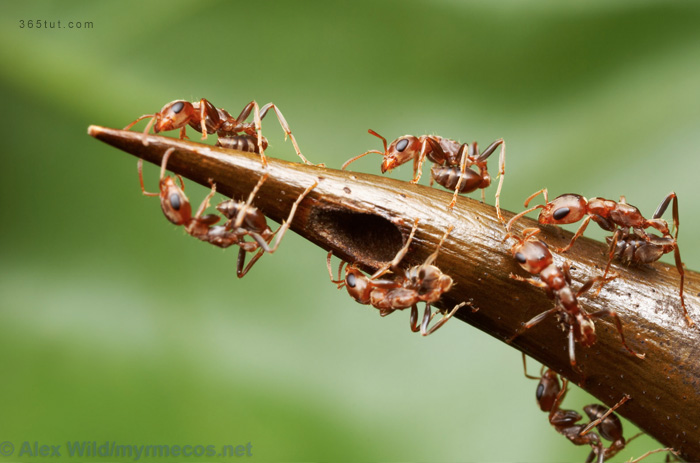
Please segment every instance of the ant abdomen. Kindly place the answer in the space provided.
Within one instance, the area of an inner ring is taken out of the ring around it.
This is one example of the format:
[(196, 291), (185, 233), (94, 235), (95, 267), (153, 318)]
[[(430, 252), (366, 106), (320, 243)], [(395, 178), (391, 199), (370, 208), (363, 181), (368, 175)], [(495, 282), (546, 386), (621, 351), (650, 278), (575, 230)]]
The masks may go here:
[(463, 179), (458, 191), (460, 193), (469, 193), (474, 191), (479, 188), (486, 188), (490, 183), (490, 178), (484, 179), (482, 176), (470, 169), (466, 169), (464, 173), (461, 173), (460, 166), (433, 166), (431, 169), (432, 176), (437, 183), (449, 190), (456, 190), (461, 176)]
[[(253, 153), (260, 154), (257, 143), (256, 137), (248, 135), (237, 135), (235, 136), (221, 136), (218, 138), (217, 145), (221, 147), (235, 150)], [(263, 150), (267, 149), (268, 143), (266, 138), (262, 138), (261, 142)]]

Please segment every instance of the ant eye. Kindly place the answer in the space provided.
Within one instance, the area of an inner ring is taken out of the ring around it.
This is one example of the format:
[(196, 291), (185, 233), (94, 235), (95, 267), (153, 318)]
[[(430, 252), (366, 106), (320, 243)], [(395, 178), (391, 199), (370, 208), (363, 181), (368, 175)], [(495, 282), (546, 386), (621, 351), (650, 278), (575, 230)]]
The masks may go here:
[(569, 214), (570, 210), (569, 208), (565, 207), (557, 209), (553, 212), (552, 217), (556, 220), (560, 220), (564, 218)]
[(404, 138), (397, 143), (396, 147), (397, 151), (401, 152), (405, 150), (409, 143), (409, 140), (405, 138)]
[(178, 210), (179, 210), (181, 206), (181, 202), (180, 197), (177, 193), (172, 193), (169, 198), (169, 201), (173, 209)]
[(184, 102), (180, 101), (178, 102), (176, 102), (171, 108), (172, 111), (176, 114), (180, 112), (184, 107)]
[(356, 285), (356, 278), (354, 274), (351, 273), (347, 275), (346, 279), (346, 283), (348, 287), (354, 288)]
[(527, 262), (525, 255), (520, 252), (517, 252), (514, 257), (518, 263), (523, 264)]
[(540, 383), (537, 388), (536, 393), (536, 399), (539, 400), (543, 397), (544, 393), (544, 385), (541, 383)]

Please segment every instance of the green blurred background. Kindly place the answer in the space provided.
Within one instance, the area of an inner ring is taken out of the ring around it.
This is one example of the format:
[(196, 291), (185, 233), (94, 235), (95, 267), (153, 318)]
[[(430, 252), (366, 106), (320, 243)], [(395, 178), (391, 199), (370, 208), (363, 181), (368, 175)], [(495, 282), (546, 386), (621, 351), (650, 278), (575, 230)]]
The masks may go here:
[[(680, 250), (688, 268), (698, 269), (700, 137), (700, 4), (666, 1), (360, 1), (348, 2), (44, 2), (0, 4), (0, 91), (5, 142), (2, 152), (0, 255), (0, 440), (15, 444), (13, 460), (46, 461), (17, 454), (24, 441), (65, 447), (65, 441), (128, 444), (252, 445), (253, 458), (260, 461), (583, 461), (589, 452), (556, 434), (533, 400), (536, 383), (523, 377), (519, 353), (471, 327), (455, 321), (427, 339), (410, 332), (405, 312), (381, 319), (374, 309), (358, 305), (328, 282), (323, 251), (290, 233), (275, 256), (265, 256), (244, 280), (235, 279), (235, 250), (222, 251), (186, 236), (163, 217), (156, 199), (140, 195), (134, 158), (86, 136), (89, 123), (119, 128), (174, 99), (206, 99), (237, 114), (250, 99), (279, 105), (308, 158), (337, 168), (348, 158), (381, 144), (366, 132), (370, 127), (392, 140), (400, 135), (429, 133), (486, 144), (501, 136), (508, 142), (507, 174), (502, 199), (503, 208), (520, 211), (524, 197), (545, 185), (554, 196), (568, 191), (616, 199), (623, 194), (649, 216), (669, 190), (679, 193), (681, 214)], [(297, 160), (273, 118), (264, 125), (272, 144), (268, 155)], [(20, 21), (90, 21), (92, 29), (20, 29)], [(641, 454), (659, 445), (645, 436), (630, 445), (617, 461)], [(353, 165), (356, 170), (379, 173), (379, 157), (367, 157)], [(573, 389), (566, 407), (578, 409), (593, 399)], [(197, 204), (207, 191), (189, 182), (188, 195)], [(149, 165), (145, 173), (151, 190), (157, 185), (158, 169)], [(408, 165), (390, 175), (409, 179)], [(601, 239), (604, 235), (592, 226), (587, 235)]]

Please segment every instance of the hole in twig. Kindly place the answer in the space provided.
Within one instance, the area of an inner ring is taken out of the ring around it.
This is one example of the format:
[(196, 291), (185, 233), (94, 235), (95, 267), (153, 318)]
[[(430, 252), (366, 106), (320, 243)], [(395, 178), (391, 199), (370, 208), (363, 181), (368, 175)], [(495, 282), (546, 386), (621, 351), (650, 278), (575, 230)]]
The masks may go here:
[(356, 262), (360, 262), (372, 266), (392, 260), (403, 244), (402, 234), (396, 225), (385, 218), (378, 215), (363, 213), (357, 213), (328, 209), (315, 209), (309, 223), (319, 227), (318, 233), (339, 248), (343, 250)]

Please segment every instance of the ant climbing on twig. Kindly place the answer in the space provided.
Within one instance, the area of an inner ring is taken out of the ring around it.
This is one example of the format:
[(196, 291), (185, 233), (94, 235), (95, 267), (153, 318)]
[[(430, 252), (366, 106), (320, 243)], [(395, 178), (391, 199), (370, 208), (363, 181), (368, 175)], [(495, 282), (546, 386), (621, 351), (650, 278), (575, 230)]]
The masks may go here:
[[(267, 166), (267, 162), (264, 152), (268, 145), (268, 141), (261, 133), (261, 120), (265, 117), (269, 110), (273, 109), (285, 133), (291, 140), (298, 156), (307, 164), (312, 164), (302, 154), (285, 118), (279, 110), (273, 103), (269, 103), (260, 108), (256, 101), (252, 101), (245, 106), (237, 118), (232, 117), (226, 110), (216, 107), (204, 98), (197, 102), (188, 102), (184, 100), (176, 100), (167, 104), (158, 113), (142, 115), (123, 129), (128, 130), (141, 120), (151, 118), (144, 131), (145, 136), (153, 125), (154, 133), (180, 129), (180, 139), (186, 139), (186, 129), (187, 125), (203, 134), (202, 139), (206, 139), (209, 133), (218, 133), (217, 146), (260, 154), (263, 165)], [(253, 122), (244, 122), (253, 112)], [(144, 136), (144, 145), (149, 144)]]
[[(271, 253), (275, 252), (292, 221), (298, 205), (309, 192), (317, 186), (317, 181), (305, 190), (296, 200), (286, 221), (273, 233), (267, 225), (265, 217), (259, 210), (251, 205), (253, 199), (267, 178), (267, 174), (261, 177), (245, 202), (228, 200), (216, 207), (230, 219), (225, 225), (215, 225), (221, 218), (214, 214), (201, 215), (209, 206), (209, 202), (216, 192), (216, 184), (212, 185), (211, 191), (204, 199), (193, 217), (189, 200), (184, 192), (184, 182), (178, 174), (179, 187), (173, 177), (165, 175), (167, 163), (175, 148), (170, 148), (164, 154), (162, 159), (158, 193), (146, 192), (143, 179), (143, 160), (139, 158), (138, 165), (139, 179), (142, 193), (147, 196), (159, 196), (164, 215), (174, 224), (184, 226), (186, 232), (196, 238), (222, 248), (237, 244), (240, 248), (237, 265), (237, 274), (240, 279), (245, 275), (264, 252)], [(245, 253), (259, 251), (245, 267)], [(275, 235), (277, 236), (274, 246), (269, 245)], [(244, 241), (245, 236), (249, 236), (255, 241)]]
[[(386, 138), (370, 129), (369, 133), (383, 140), (384, 151), (370, 150), (347, 161), (342, 166), (343, 171), (350, 163), (370, 153), (380, 154), (384, 157), (381, 167), (382, 174), (413, 159), (413, 177), (410, 183), (417, 183), (422, 175), (422, 165), (426, 158), (437, 165), (431, 167), (431, 186), (434, 181), (447, 189), (454, 190), (452, 201), (448, 205), (449, 210), (454, 207), (459, 193), (468, 193), (482, 188), (482, 202), (485, 198), (484, 189), (491, 185), (491, 178), (487, 170), (487, 159), (500, 145), (499, 173), (500, 179), (495, 198), (495, 205), (499, 219), (505, 224), (500, 208), (500, 194), (505, 173), (505, 141), (501, 138), (490, 144), (484, 151), (480, 153), (476, 142), (461, 144), (457, 141), (434, 135), (424, 135), (419, 137), (408, 135), (397, 138), (388, 147)], [(479, 172), (470, 169), (471, 166), (477, 166)]]
[(603, 317), (612, 317), (620, 335), (623, 346), (633, 355), (641, 359), (645, 358), (645, 354), (638, 354), (628, 346), (625, 340), (620, 319), (613, 309), (603, 309), (589, 314), (579, 305), (578, 298), (592, 287), (598, 281), (605, 283), (617, 277), (605, 278), (601, 276), (590, 278), (575, 294), (571, 286), (570, 264), (567, 260), (562, 267), (557, 266), (546, 244), (534, 237), (540, 229), (525, 229), (522, 237), (512, 234), (509, 229), (505, 239), (512, 238), (516, 240), (511, 250), (514, 259), (528, 273), (539, 276), (539, 279), (522, 277), (511, 273), (510, 277), (545, 290), (548, 296), (556, 301), (554, 307), (539, 314), (524, 324), (506, 343), (510, 343), (523, 332), (533, 327), (550, 315), (556, 314), (562, 327), (568, 330), (568, 346), (570, 363), (573, 368), (580, 371), (576, 363), (575, 352), (575, 342), (585, 347), (589, 347), (597, 341), (594, 320)]
[[(597, 457), (597, 463), (602, 463), (616, 454), (625, 447), (627, 443), (643, 433), (638, 434), (626, 441), (623, 435), (622, 423), (613, 411), (630, 399), (630, 395), (626, 395), (610, 409), (598, 404), (584, 406), (584, 411), (591, 421), (583, 424), (578, 423), (583, 417), (574, 410), (565, 410), (560, 408), (568, 389), (568, 380), (563, 377), (561, 386), (556, 372), (543, 366), (539, 377), (527, 374), (525, 354), (523, 354), (524, 373), (527, 378), (539, 380), (536, 392), (536, 400), (541, 410), (549, 413), (549, 421), (556, 431), (563, 435), (576, 445), (590, 445), (592, 449), (585, 463), (590, 463)], [(612, 442), (609, 447), (605, 447), (601, 441), (601, 437)], [(595, 427), (599, 434), (590, 431)]]
[[(344, 279), (339, 278), (345, 261), (340, 263), (338, 270), (338, 279), (334, 281), (331, 266), (332, 251), (328, 254), (327, 265), (331, 281), (341, 287), (345, 286), (348, 292), (358, 303), (372, 306), (378, 309), (382, 318), (398, 310), (411, 308), (410, 323), (411, 330), (426, 336), (437, 330), (449, 320), (457, 310), (468, 303), (464, 302), (456, 305), (449, 313), (445, 315), (432, 327), (427, 328), (437, 312), (432, 313), (431, 304), (437, 302), (443, 293), (451, 289), (453, 282), (451, 277), (442, 273), (440, 269), (433, 264), (444, 241), (454, 227), (449, 227), (433, 253), (420, 265), (402, 271), (398, 266), (408, 250), (418, 225), (417, 218), (407, 241), (390, 263), (381, 268), (370, 277), (365, 276), (355, 265), (347, 265)], [(418, 326), (418, 309), (416, 305), (420, 302), (425, 302), (425, 307), (422, 322)], [(377, 279), (391, 270), (394, 279)]]
[[(562, 253), (571, 248), (578, 237), (582, 236), (591, 219), (606, 231), (615, 232), (609, 242), (609, 258), (603, 276), (607, 276), (612, 260), (617, 256), (626, 264), (645, 264), (657, 261), (663, 254), (673, 252), (677, 270), (680, 276), (680, 298), (684, 316), (689, 326), (695, 325), (688, 313), (684, 297), (684, 285), (685, 275), (677, 241), (679, 226), (678, 199), (674, 191), (670, 193), (660, 203), (651, 219), (644, 218), (638, 208), (627, 203), (625, 197), (621, 196), (619, 202), (597, 197), (589, 200), (578, 194), (564, 194), (551, 201), (548, 200), (548, 192), (546, 188), (536, 192), (525, 201), (525, 208), (529, 205), (530, 201), (540, 194), (544, 196), (545, 204), (532, 207), (512, 217), (506, 228), (526, 214), (537, 209), (542, 209), (538, 217), (538, 222), (542, 224), (570, 224), (585, 219), (566, 247), (557, 250)], [(672, 201), (673, 226), (675, 233), (671, 235), (667, 221), (661, 218)], [(653, 228), (659, 231), (662, 236), (646, 233), (646, 228)]]

